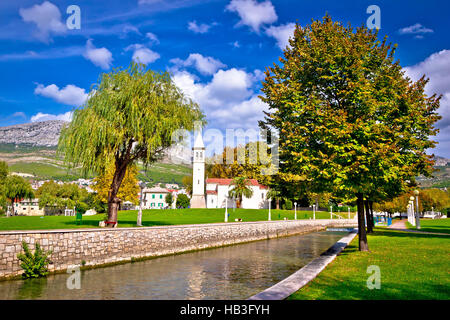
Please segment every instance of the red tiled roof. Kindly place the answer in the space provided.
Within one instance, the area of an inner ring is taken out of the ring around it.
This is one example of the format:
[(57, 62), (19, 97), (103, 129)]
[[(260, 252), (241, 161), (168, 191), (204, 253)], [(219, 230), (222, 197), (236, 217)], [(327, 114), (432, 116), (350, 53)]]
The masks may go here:
[(215, 190), (206, 190), (206, 193), (209, 194), (217, 194), (217, 191)]
[[(206, 178), (206, 183), (212, 184), (225, 185), (230, 185), (233, 180), (234, 179), (222, 178), (208, 178), (207, 180)], [(255, 179), (249, 179), (251, 185), (256, 186), (258, 186), (263, 189), (269, 188), (268, 187), (261, 184)]]

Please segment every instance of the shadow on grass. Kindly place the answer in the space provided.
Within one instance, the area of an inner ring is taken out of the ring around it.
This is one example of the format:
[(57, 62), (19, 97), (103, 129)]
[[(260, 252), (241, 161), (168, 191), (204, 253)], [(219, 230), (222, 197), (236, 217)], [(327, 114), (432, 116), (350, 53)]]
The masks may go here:
[(432, 234), (420, 233), (396, 230), (388, 229), (375, 228), (375, 232), (367, 235), (372, 236), (382, 236), (397, 237), (424, 238), (438, 238), (447, 239), (450, 237), (447, 235), (440, 235)]

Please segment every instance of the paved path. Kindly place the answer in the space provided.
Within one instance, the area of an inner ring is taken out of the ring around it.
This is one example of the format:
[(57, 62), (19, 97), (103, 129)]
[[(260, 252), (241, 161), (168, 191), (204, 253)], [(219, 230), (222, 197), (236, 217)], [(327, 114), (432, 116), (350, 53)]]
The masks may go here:
[(388, 227), (388, 229), (391, 229), (400, 231), (404, 231), (414, 233), (430, 234), (439, 235), (443, 235), (450, 236), (450, 234), (444, 233), (439, 233), (429, 232), (417, 230), (408, 229), (406, 225), (407, 219), (403, 219), (401, 220), (397, 220), (392, 223), (391, 226)]

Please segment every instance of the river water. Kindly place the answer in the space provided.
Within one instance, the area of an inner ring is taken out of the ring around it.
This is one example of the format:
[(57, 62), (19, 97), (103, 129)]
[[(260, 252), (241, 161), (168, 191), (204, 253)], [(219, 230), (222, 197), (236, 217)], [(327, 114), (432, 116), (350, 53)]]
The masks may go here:
[(68, 289), (67, 282), (70, 275), (65, 273), (50, 275), (46, 278), (26, 280), (12, 280), (0, 282), (0, 299), (64, 299), (68, 300), (89, 299), (166, 299), (170, 300), (187, 299), (245, 299), (275, 284), (304, 266), (325, 251), (347, 233), (343, 232), (326, 231), (260, 241), (219, 248), (157, 258), (149, 260), (81, 271), (81, 289)]

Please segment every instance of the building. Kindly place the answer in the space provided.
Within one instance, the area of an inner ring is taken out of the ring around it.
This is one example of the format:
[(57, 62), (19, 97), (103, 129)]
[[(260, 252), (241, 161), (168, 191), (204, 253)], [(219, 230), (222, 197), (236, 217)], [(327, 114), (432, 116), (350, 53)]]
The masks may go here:
[(205, 149), (202, 137), (201, 132), (199, 132), (196, 137), (193, 149), (193, 172), (192, 193), (192, 197), (190, 203), (190, 208), (206, 208), (205, 195)]
[(165, 200), (165, 197), (169, 194), (169, 190), (165, 188), (158, 187), (154, 187), (152, 188), (144, 188), (143, 190), (142, 207), (144, 209), (162, 209), (168, 206)]
[[(40, 209), (39, 206), (39, 199), (35, 198), (37, 199), (24, 199), (18, 202), (14, 203), (14, 215), (29, 216), (42, 216), (46, 213), (44, 212), (44, 208)], [(12, 214), (11, 206), (8, 207), (9, 214)]]
[[(233, 179), (211, 178), (206, 179), (206, 198), (207, 208), (224, 208), (227, 197), (228, 201), (227, 205), (229, 208), (235, 206), (235, 200), (228, 198), (228, 194), (233, 187), (231, 184)], [(250, 209), (259, 209), (268, 208), (269, 204), (267, 199), (268, 187), (260, 184), (256, 179), (250, 179), (250, 183), (249, 187), (253, 190), (253, 194), (251, 198), (242, 197), (241, 208)]]

